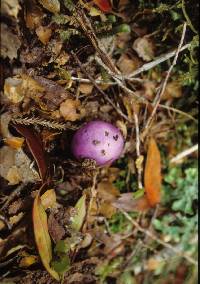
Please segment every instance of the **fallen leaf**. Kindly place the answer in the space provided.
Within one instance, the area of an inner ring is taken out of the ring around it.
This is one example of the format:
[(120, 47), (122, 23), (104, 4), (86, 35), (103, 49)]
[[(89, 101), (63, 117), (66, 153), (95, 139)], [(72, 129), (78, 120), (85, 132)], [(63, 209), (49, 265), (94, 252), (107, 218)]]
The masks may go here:
[(110, 12), (112, 10), (112, 6), (111, 5), (110, 0), (94, 0), (94, 3), (104, 12)]
[(135, 40), (133, 44), (133, 49), (137, 52), (138, 56), (142, 58), (145, 61), (149, 61), (153, 59), (155, 55), (155, 47), (152, 41), (148, 38), (144, 36), (145, 37), (140, 37)]
[(9, 218), (9, 223), (12, 225), (14, 225), (20, 221), (24, 215), (24, 214), (25, 213), (21, 212), (17, 215), (13, 216)]
[(161, 159), (159, 150), (155, 140), (151, 138), (148, 145), (147, 158), (145, 167), (144, 178), (144, 185), (147, 198), (151, 206), (155, 206), (156, 204), (160, 202), (161, 196)]
[(56, 194), (54, 189), (50, 189), (46, 191), (45, 192), (42, 196), (41, 194), (41, 201), (44, 208), (45, 209), (49, 208), (53, 208), (55, 206), (56, 202)]
[(60, 2), (57, 0), (39, 0), (40, 3), (44, 8), (53, 13), (55, 13), (55, 14), (60, 12)]
[(123, 193), (125, 194), (121, 194), (121, 195), (117, 200), (112, 203), (112, 205), (118, 209), (124, 210), (124, 211), (128, 212), (132, 212), (137, 211), (143, 212), (147, 211), (150, 207), (148, 200), (147, 200), (146, 196), (144, 196), (134, 199), (133, 197), (133, 193)]
[(86, 195), (83, 195), (78, 201), (76, 205), (75, 204), (75, 209), (76, 211), (75, 216), (72, 217), (71, 226), (75, 231), (80, 231), (81, 228), (84, 222), (86, 215)]
[(181, 84), (177, 81), (171, 81), (173, 82), (169, 82), (166, 87), (164, 93), (162, 97), (162, 100), (167, 100), (175, 98), (178, 98), (182, 96), (182, 89)]
[(23, 136), (25, 137), (27, 145), (28, 145), (29, 149), (35, 160), (37, 164), (42, 181), (44, 182), (46, 177), (47, 171), (47, 166), (46, 162), (45, 155), (40, 137), (31, 129), (25, 126), (19, 125), (14, 125), (15, 129)]
[(25, 19), (26, 23), (26, 27), (32, 30), (33, 30), (41, 25), (42, 25), (43, 13), (41, 8), (34, 2), (36, 1), (27, 1), (26, 10)]
[(0, 47), (0, 51), (1, 57), (5, 58), (7, 57), (12, 60), (18, 56), (17, 54), (19, 47), (20, 49), (21, 43), (19, 39), (18, 36), (13, 33), (6, 24), (2, 23), (1, 24), (1, 36)]
[(79, 100), (68, 99), (61, 103), (60, 108), (60, 113), (64, 118), (65, 120), (70, 121), (75, 121), (79, 119), (80, 119), (81, 116), (79, 112), (80, 108), (80, 104), (81, 105)]
[(122, 74), (127, 75), (131, 73), (141, 66), (141, 61), (135, 56), (131, 58), (127, 55), (126, 54), (122, 54), (117, 62), (117, 65), (122, 73)]
[(11, 147), (11, 148), (16, 149), (20, 149), (22, 146), (24, 142), (24, 138), (16, 137), (8, 137), (10, 138), (5, 138), (4, 141), (4, 143)]
[(52, 30), (49, 28), (44, 26), (40, 26), (35, 30), (37, 31), (35, 31), (40, 41), (45, 45), (49, 42), (50, 39), (52, 34)]
[(98, 183), (97, 189), (98, 197), (103, 200), (108, 202), (112, 202), (113, 201), (120, 195), (119, 191), (111, 182), (105, 181)]
[(19, 264), (19, 267), (25, 268), (30, 266), (38, 262), (38, 257), (34, 255), (27, 255), (29, 256), (25, 256), (20, 260)]
[(16, 20), (19, 12), (19, 11), (21, 8), (19, 4), (19, 1), (17, 0), (1, 0), (1, 13), (15, 18)]
[(64, 226), (61, 226), (55, 218), (53, 212), (49, 215), (48, 222), (48, 226), (49, 232), (51, 236), (51, 237), (55, 243), (56, 243), (61, 240), (64, 236), (65, 235), (65, 231), (63, 227)]
[(91, 94), (93, 89), (93, 85), (89, 83), (80, 83), (79, 87), (79, 91), (84, 94), (87, 95)]
[(8, 181), (10, 185), (14, 185), (19, 183), (21, 181), (25, 183), (30, 182), (35, 182), (40, 181), (40, 178), (38, 174), (31, 166), (32, 161), (26, 155), (21, 148), (17, 150), (11, 148), (7, 146), (3, 146), (0, 150), (0, 158), (1, 162), (0, 169), (0, 175)]
[(55, 270), (54, 270), (50, 267), (50, 263), (52, 259), (52, 246), (51, 241), (48, 230), (47, 217), (46, 213), (43, 206), (42, 205), (40, 195), (40, 189), (34, 201), (33, 208), (33, 224), (35, 239), (40, 257), (43, 264), (46, 269), (50, 274), (51, 276), (57, 280), (59, 280), (59, 276)]

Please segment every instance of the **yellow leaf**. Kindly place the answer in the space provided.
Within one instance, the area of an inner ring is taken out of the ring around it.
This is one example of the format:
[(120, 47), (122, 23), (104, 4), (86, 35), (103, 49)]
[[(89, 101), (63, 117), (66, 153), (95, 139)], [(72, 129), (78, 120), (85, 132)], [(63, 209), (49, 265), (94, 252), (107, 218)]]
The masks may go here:
[(144, 179), (145, 193), (146, 191), (147, 198), (151, 206), (155, 206), (156, 204), (160, 202), (161, 194), (161, 159), (159, 150), (155, 141), (152, 137), (149, 142), (148, 148), (147, 157), (145, 168)]
[(41, 197), (42, 207), (43, 205), (44, 209), (51, 208), (55, 205), (56, 201), (56, 194), (54, 189), (50, 189), (46, 191)]
[(9, 146), (14, 149), (18, 149), (21, 148), (24, 142), (24, 138), (16, 137), (7, 137), (9, 138), (5, 138), (4, 142)]
[(28, 255), (30, 256), (26, 256), (21, 259), (19, 265), (19, 267), (28, 267), (32, 265), (33, 264), (38, 262), (38, 257), (33, 255)]
[(40, 4), (46, 9), (51, 12), (57, 14), (55, 13), (59, 13), (60, 9), (60, 4), (59, 0), (39, 0)]
[(48, 230), (47, 217), (46, 213), (42, 204), (40, 196), (40, 190), (35, 198), (33, 206), (33, 223), (35, 239), (39, 253), (42, 262), (47, 271), (49, 272), (51, 276), (57, 280), (59, 280), (59, 276), (55, 270), (54, 270), (50, 267), (50, 263), (52, 259), (52, 246), (51, 241)]

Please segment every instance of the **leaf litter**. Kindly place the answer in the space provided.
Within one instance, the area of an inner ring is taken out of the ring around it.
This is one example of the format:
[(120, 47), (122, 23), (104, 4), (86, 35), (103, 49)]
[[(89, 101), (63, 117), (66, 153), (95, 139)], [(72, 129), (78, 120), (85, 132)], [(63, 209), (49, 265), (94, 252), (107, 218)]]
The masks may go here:
[[(174, 166), (168, 162), (177, 155), (197, 144), (197, 126), (195, 121), (197, 114), (197, 63), (198, 45), (196, 36), (197, 18), (197, 0), (191, 5), (186, 1), (148, 3), (141, 1), (119, 0), (77, 1), (73, 0), (55, 1), (44, 0), (12, 1), (3, 0), (1, 4), (1, 70), (3, 75), (1, 81), (1, 125), (0, 156), (1, 160), (0, 177), (1, 184), (0, 199), (0, 281), (16, 283), (57, 283), (58, 278), (63, 283), (110, 283), (123, 284), (164, 283), (167, 278), (171, 284), (187, 281), (196, 284), (197, 242), (197, 155), (195, 150)], [(102, 120), (115, 124), (121, 131), (126, 141), (122, 156), (112, 165), (98, 168), (90, 161), (76, 161), (71, 152), (71, 143), (74, 132), (86, 123), (93, 120)], [(169, 55), (172, 50), (178, 59), (171, 71), (172, 61)], [(189, 23), (184, 34), (185, 22)], [(184, 48), (177, 51), (178, 46)]]

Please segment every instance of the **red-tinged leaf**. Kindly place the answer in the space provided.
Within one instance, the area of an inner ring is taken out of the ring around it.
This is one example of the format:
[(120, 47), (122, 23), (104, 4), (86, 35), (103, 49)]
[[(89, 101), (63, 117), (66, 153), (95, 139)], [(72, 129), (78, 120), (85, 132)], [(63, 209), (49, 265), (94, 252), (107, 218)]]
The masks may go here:
[(110, 0), (94, 0), (94, 3), (104, 12), (110, 12), (112, 10), (112, 6), (111, 5)]
[(54, 270), (50, 267), (50, 263), (52, 259), (52, 246), (51, 241), (48, 230), (47, 217), (46, 213), (42, 204), (40, 196), (40, 191), (42, 190), (40, 190), (35, 198), (33, 206), (33, 223), (35, 239), (39, 254), (42, 262), (47, 271), (49, 272), (51, 276), (57, 280), (59, 280), (59, 276), (55, 270)]
[(125, 194), (121, 194), (121, 196), (115, 201), (112, 204), (115, 208), (123, 210), (127, 212), (135, 212), (133, 211), (140, 212), (144, 212), (150, 209), (150, 205), (145, 195), (139, 198), (135, 199), (133, 197), (133, 193), (123, 193)]
[(152, 138), (151, 138), (148, 145), (147, 159), (146, 161), (144, 177), (144, 183), (146, 195), (149, 202), (152, 207), (159, 203), (161, 198), (161, 159), (159, 150), (157, 145), (154, 139)]
[(28, 145), (29, 149), (33, 156), (37, 164), (39, 170), (40, 176), (43, 182), (44, 182), (46, 177), (47, 171), (47, 166), (45, 156), (43, 149), (42, 143), (40, 139), (36, 133), (31, 129), (25, 126), (19, 125), (14, 125), (15, 129), (23, 136), (25, 137), (27, 145)]

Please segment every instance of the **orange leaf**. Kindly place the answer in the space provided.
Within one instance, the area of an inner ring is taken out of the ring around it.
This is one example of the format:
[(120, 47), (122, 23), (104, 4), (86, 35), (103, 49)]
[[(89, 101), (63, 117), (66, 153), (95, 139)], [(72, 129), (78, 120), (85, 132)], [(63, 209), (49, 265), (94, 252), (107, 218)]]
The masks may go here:
[(48, 230), (47, 217), (47, 216), (41, 201), (40, 194), (41, 188), (35, 198), (33, 206), (33, 223), (35, 239), (39, 253), (42, 262), (47, 271), (49, 272), (51, 276), (57, 280), (59, 280), (59, 276), (55, 270), (54, 270), (50, 267), (50, 263), (52, 259), (52, 246), (51, 241)]
[(104, 12), (110, 12), (112, 9), (112, 7), (109, 0), (94, 0), (94, 3)]
[(152, 207), (159, 203), (161, 198), (161, 159), (159, 150), (155, 141), (152, 137), (149, 142), (145, 169), (144, 178), (144, 183), (146, 195), (149, 202)]

